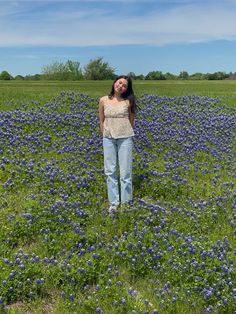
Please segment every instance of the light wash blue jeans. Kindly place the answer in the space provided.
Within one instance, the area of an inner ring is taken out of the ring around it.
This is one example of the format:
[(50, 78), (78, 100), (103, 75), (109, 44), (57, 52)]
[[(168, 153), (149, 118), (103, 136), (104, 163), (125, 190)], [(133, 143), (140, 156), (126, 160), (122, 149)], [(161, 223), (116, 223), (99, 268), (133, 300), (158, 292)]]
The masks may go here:
[[(132, 137), (115, 139), (103, 137), (103, 141), (104, 161), (104, 167), (107, 178), (107, 185), (108, 199), (110, 203), (118, 206), (120, 202), (124, 203), (132, 200), (132, 155), (133, 141)], [(118, 169), (119, 167), (120, 179), (120, 194), (119, 191)]]

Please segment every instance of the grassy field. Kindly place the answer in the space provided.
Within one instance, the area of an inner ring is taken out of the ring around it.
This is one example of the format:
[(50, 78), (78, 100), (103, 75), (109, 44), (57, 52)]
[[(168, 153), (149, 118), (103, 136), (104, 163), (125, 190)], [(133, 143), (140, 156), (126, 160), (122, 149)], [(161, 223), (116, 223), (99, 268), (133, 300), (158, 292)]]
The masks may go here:
[(0, 82), (0, 288), (0, 314), (11, 314), (234, 314), (236, 301), (236, 249), (235, 245), (236, 229), (236, 109), (235, 92), (236, 82), (148, 82), (138, 81), (133, 84), (141, 106), (136, 118), (135, 129), (133, 173), (134, 200), (130, 204), (121, 206), (115, 215), (109, 216), (107, 210), (106, 180), (103, 169), (102, 139), (98, 129), (97, 109), (97, 98), (109, 92), (111, 82)]
[[(112, 81), (80, 81), (76, 82), (44, 81), (0, 81), (0, 108), (2, 109), (14, 106), (18, 106), (20, 102), (27, 102), (36, 101), (42, 104), (57, 96), (62, 91), (71, 91), (84, 93), (93, 97), (100, 97), (110, 92), (111, 85)], [(143, 93), (165, 95), (171, 97), (185, 95), (200, 95), (224, 98), (223, 103), (236, 108), (236, 81), (134, 81), (133, 83), (135, 92), (139, 98)]]

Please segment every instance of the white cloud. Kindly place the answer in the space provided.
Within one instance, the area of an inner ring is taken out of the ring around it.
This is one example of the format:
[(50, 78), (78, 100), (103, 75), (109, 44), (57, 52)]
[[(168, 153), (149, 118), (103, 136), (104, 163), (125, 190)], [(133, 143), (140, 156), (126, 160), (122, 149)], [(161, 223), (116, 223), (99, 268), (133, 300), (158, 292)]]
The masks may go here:
[[(149, 10), (146, 8), (141, 16), (120, 15), (118, 11), (112, 11), (112, 5), (107, 6), (107, 12), (104, 8), (88, 10), (84, 9), (76, 10), (76, 5), (72, 6), (65, 6), (63, 10), (56, 7), (43, 14), (35, 13), (31, 16), (27, 11), (26, 8), (18, 4), (21, 2), (10, 2), (9, 6), (2, 6), (0, 26), (0, 46), (52, 45), (65, 46), (110, 45), (133, 44), (162, 45), (176, 43), (183, 43), (204, 42), (223, 39), (230, 40), (236, 40), (236, 20), (235, 18), (236, 8), (231, 1), (227, 1), (222, 4), (217, 4), (211, 5), (211, 1), (200, 6), (200, 2), (192, 1), (188, 1), (172, 0), (171, 2), (181, 2), (181, 5), (170, 7), (168, 6), (163, 12), (161, 9)], [(25, 19), (18, 15), (22, 15), (25, 10), (27, 14)], [(15, 19), (9, 19), (9, 15), (15, 16)], [(86, 0), (90, 2), (95, 0)]]

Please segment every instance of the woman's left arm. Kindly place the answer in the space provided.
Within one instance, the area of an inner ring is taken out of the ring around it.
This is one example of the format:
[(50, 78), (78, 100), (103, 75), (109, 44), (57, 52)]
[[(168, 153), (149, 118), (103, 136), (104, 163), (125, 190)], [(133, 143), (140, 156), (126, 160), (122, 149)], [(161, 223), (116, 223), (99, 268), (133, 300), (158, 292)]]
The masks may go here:
[(133, 129), (134, 126), (135, 116), (135, 115), (131, 110), (131, 108), (129, 105), (129, 117), (130, 123)]

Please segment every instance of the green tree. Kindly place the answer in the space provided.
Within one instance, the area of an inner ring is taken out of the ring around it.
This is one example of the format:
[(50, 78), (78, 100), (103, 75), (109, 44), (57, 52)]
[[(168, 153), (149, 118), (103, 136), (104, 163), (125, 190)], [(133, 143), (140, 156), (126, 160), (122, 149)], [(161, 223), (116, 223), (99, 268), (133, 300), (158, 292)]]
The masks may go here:
[(27, 75), (23, 78), (26, 80), (30, 80), (37, 81), (35, 80), (39, 81), (37, 80), (42, 80), (42, 75), (38, 74), (33, 74), (35, 75)]
[(179, 77), (180, 79), (184, 79), (185, 80), (189, 78), (189, 75), (187, 71), (182, 71), (181, 73), (180, 71)]
[(161, 71), (152, 71), (150, 72), (146, 75), (145, 80), (164, 80), (166, 79), (164, 75), (163, 75)]
[(80, 67), (80, 63), (77, 61), (68, 60), (65, 65), (66, 70), (68, 74), (68, 79), (71, 80), (82, 80), (83, 78), (83, 76), (82, 71)]
[(132, 79), (136, 79), (136, 74), (134, 72), (130, 72), (126, 75), (128, 76)]
[(206, 78), (209, 80), (222, 80), (230, 76), (224, 72), (217, 71), (219, 72), (211, 73), (212, 74), (207, 73)]
[(107, 80), (116, 78), (115, 71), (108, 63), (103, 61), (103, 58), (100, 57), (90, 61), (85, 67), (84, 70), (84, 75), (85, 79), (90, 80)]
[(13, 80), (14, 78), (6, 71), (2, 71), (0, 75), (0, 80)]
[(145, 78), (146, 77), (142, 74), (137, 75), (133, 72), (130, 72), (126, 75), (128, 76), (134, 80), (144, 80)]
[(138, 74), (140, 75), (136, 75), (135, 78), (137, 80), (145, 80), (145, 76), (142, 74)]
[(189, 76), (190, 79), (193, 80), (201, 80), (205, 79), (205, 74), (198, 72), (195, 73)]
[(47, 80), (65, 80), (66, 78), (65, 71), (65, 67), (63, 63), (56, 61), (54, 61), (54, 62), (50, 64), (43, 67), (42, 72), (43, 77)]
[(55, 61), (52, 63), (43, 67), (42, 72), (44, 79), (51, 80), (81, 80), (83, 77), (82, 71), (80, 67), (80, 63), (77, 61), (73, 61), (69, 60), (65, 63)]
[(15, 78), (15, 80), (24, 80), (24, 76), (20, 75), (16, 75)]
[(177, 79), (176, 75), (172, 74), (168, 72), (164, 74), (164, 75), (167, 81), (168, 80), (173, 80)]

